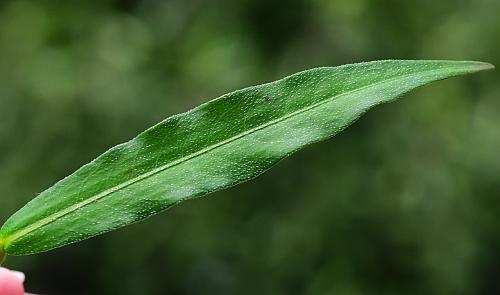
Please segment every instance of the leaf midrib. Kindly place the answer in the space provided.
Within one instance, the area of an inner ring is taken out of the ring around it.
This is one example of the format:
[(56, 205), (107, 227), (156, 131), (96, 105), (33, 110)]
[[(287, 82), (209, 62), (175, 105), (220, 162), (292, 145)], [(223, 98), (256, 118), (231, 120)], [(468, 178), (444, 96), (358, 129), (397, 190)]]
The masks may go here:
[(389, 83), (401, 79), (401, 80), (409, 77), (431, 72), (439, 72), (446, 68), (441, 68), (412, 73), (384, 80), (345, 92), (316, 103), (294, 112), (238, 134), (232, 137), (210, 146), (204, 148), (196, 152), (173, 161), (152, 170), (108, 189), (100, 193), (50, 215), (22, 229), (17, 231), (10, 235), (4, 237), (3, 242), (4, 248), (7, 248), (9, 244), (21, 237), (28, 234), (56, 221), (64, 216), (95, 202), (105, 197), (152, 176), (165, 170), (183, 163), (237, 140), (245, 136), (259, 131), (268, 127), (304, 113), (331, 102), (343, 96), (358, 92), (370, 87), (374, 87), (385, 83)]

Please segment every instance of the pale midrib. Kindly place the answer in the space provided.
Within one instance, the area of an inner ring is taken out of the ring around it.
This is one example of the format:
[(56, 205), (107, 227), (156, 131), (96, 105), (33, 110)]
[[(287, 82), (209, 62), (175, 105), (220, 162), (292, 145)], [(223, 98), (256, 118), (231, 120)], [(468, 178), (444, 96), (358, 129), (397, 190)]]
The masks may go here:
[(172, 167), (197, 157), (232, 142), (245, 136), (261, 130), (316, 108), (333, 101), (343, 96), (358, 92), (368, 88), (395, 81), (400, 80), (430, 72), (439, 72), (449, 68), (441, 68), (403, 75), (374, 83), (337, 95), (291, 113), (287, 115), (271, 121), (259, 126), (236, 135), (218, 143), (207, 147), (189, 155), (176, 160), (154, 169), (135, 178), (129, 180), (106, 190), (81, 202), (75, 204), (65, 209), (48, 216), (4, 238), (4, 247), (6, 247), (14, 241), (21, 237), (41, 228), (73, 212), (120, 190)]

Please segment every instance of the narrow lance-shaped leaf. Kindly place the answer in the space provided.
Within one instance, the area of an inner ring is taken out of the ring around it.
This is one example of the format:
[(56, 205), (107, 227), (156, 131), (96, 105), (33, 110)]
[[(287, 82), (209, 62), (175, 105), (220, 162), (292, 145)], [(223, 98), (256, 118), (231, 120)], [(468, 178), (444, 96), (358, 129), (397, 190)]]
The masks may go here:
[(391, 101), (400, 95), (424, 84), (449, 77), (471, 73), (492, 68), (490, 64), (474, 62), (434, 61), (394, 61), (372, 62), (307, 70), (274, 82), (233, 92), (211, 101), (185, 113), (171, 117), (140, 134), (130, 141), (113, 148), (45, 191), (12, 216), (3, 226), (0, 232), (0, 252), (16, 255), (29, 254), (44, 251), (88, 238), (136, 222), (170, 207), (182, 201), (232, 186), (257, 176), (285, 157), (307, 145), (331, 137), (350, 124), (370, 108), (378, 104)]

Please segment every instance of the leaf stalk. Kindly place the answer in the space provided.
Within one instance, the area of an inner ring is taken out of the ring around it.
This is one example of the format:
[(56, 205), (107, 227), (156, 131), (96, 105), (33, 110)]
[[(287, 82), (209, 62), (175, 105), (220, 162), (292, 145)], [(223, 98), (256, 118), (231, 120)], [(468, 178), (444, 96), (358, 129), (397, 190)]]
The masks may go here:
[(0, 240), (0, 266), (2, 265), (5, 260), (7, 255), (4, 250), (4, 246), (2, 242)]

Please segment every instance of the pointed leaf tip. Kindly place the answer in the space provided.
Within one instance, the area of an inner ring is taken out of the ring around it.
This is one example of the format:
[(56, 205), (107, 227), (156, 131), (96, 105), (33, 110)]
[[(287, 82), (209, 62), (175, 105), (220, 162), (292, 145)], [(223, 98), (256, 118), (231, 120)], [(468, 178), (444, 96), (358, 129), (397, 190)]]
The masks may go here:
[(478, 70), (491, 70), (495, 69), (495, 66), (493, 64), (485, 62), (476, 62), (477, 66), (478, 66)]
[(485, 63), (485, 69), (490, 70), (495, 69), (495, 65), (494, 65), (490, 63)]

